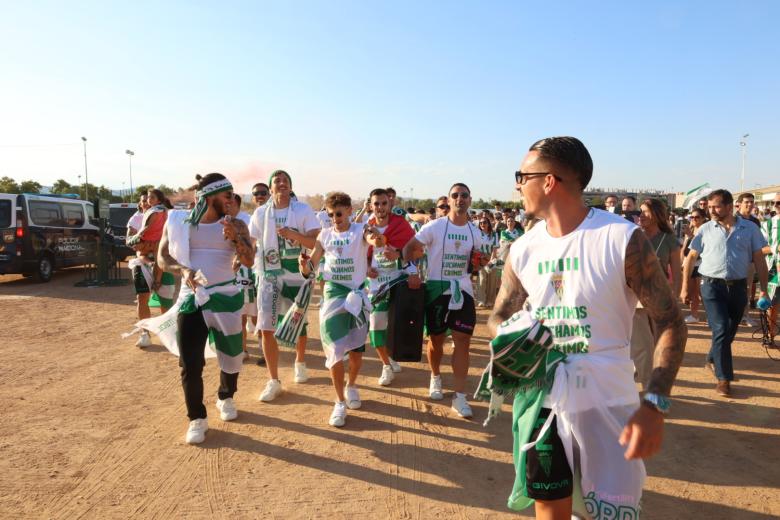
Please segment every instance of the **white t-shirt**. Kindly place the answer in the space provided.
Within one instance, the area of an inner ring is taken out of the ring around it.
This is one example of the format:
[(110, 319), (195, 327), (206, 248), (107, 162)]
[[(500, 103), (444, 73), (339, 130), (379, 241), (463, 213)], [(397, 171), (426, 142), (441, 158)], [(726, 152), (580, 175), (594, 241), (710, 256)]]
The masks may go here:
[(240, 211), (236, 216), (236, 218), (242, 221), (249, 226), (251, 220), (251, 216), (247, 213), (243, 211)]
[[(320, 224), (312, 209), (306, 204), (295, 201), (291, 201), (288, 208), (274, 210), (277, 228), (286, 227), (302, 233), (307, 233), (311, 231), (320, 229)], [(249, 229), (250, 236), (257, 241), (256, 254), (259, 260), (255, 265), (262, 265), (264, 225), (265, 217), (268, 204), (273, 204), (272, 198), (266, 205), (261, 206), (256, 209), (250, 220)], [(299, 243), (291, 240), (282, 239), (283, 247), (279, 247), (282, 259), (297, 259), (301, 247)]]
[(139, 232), (143, 222), (143, 216), (144, 216), (143, 212), (137, 211), (129, 218), (127, 225), (127, 229), (132, 228)]
[(432, 221), (424, 225), (414, 237), (427, 248), (427, 280), (459, 280), (461, 289), (473, 297), (473, 289), (468, 269), (472, 248), (481, 249), (482, 245), (481, 233), (477, 227), (470, 223), (460, 226), (453, 224), (447, 216)]
[[(375, 293), (382, 284), (395, 279), (402, 275), (403, 269), (400, 268), (398, 260), (388, 260), (384, 255), (385, 247), (374, 247), (372, 251), (371, 263), (371, 267), (378, 271), (378, 277), (369, 279), (369, 293)], [(384, 233), (388, 226), (375, 227), (380, 233)]]
[(323, 229), (320, 233), (318, 239), (324, 250), (325, 263), (320, 270), (324, 280), (334, 282), (355, 289), (359, 288), (366, 279), (367, 271), (367, 262), (368, 244), (364, 237), (364, 224), (352, 223), (347, 231), (339, 232), (333, 227)]
[(208, 224), (201, 223), (190, 231), (190, 260), (192, 269), (202, 271), (210, 285), (216, 284), (235, 279), (235, 274), (232, 268), (232, 262), (235, 251), (232, 243), (224, 239), (223, 232), (223, 225), (219, 222)]

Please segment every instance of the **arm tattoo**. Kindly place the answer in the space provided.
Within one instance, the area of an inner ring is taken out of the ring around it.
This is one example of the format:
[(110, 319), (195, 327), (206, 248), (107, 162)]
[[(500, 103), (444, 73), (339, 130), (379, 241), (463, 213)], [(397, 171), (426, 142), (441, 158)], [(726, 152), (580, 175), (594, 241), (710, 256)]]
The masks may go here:
[(496, 300), (493, 311), (488, 320), (488, 327), (491, 335), (495, 335), (497, 327), (504, 321), (508, 319), (515, 313), (521, 310), (528, 296), (519, 279), (515, 274), (513, 269), (511, 263), (507, 262), (504, 267), (500, 288)]
[(231, 221), (237, 234), (237, 239), (235, 243), (236, 253), (240, 261), (244, 266), (251, 267), (254, 261), (254, 250), (249, 235), (248, 228), (244, 222), (237, 219)]
[(643, 233), (635, 230), (626, 249), (625, 274), (627, 283), (637, 296), (656, 326), (657, 340), (655, 351), (654, 367), (647, 391), (665, 395), (669, 395), (683, 358), (687, 337), (687, 331), (676, 299), (649, 241)]

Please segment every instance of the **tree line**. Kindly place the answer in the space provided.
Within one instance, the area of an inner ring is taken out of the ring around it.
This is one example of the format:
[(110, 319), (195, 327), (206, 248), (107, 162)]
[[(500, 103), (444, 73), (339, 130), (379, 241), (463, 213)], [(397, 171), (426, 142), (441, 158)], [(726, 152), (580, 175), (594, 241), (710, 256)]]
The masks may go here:
[[(98, 186), (88, 183), (72, 184), (63, 179), (58, 179), (49, 189), (49, 193), (61, 195), (76, 195), (83, 200), (88, 192), (90, 199), (99, 198), (108, 200), (113, 203), (137, 201), (139, 197), (150, 189), (160, 189), (167, 197), (187, 190), (183, 188), (172, 188), (162, 184), (158, 186), (150, 185), (142, 185), (135, 187), (132, 194), (127, 189), (120, 195), (103, 185)], [(27, 180), (19, 182), (8, 176), (2, 176), (0, 180), (0, 193), (10, 193), (14, 194), (25, 193), (42, 193), (44, 186), (37, 181)]]

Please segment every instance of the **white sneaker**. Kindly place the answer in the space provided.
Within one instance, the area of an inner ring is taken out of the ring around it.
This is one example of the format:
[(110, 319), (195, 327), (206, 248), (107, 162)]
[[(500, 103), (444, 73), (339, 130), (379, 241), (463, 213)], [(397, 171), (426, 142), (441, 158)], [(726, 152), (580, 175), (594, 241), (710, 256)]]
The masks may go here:
[(402, 369), (401, 365), (396, 361), (391, 358), (389, 358), (389, 363), (394, 373), (399, 373), (403, 370)]
[(456, 392), (454, 397), (452, 401), (452, 408), (460, 417), (465, 418), (471, 418), (473, 415), (472, 409), (468, 403), (465, 394)]
[(696, 323), (699, 321), (696, 317), (692, 315), (689, 315), (684, 318), (685, 323)]
[(224, 400), (217, 399), (216, 404), (217, 409), (220, 411), (220, 417), (222, 421), (229, 421), (233, 420), (237, 418), (237, 410), (234, 402), (232, 398), (228, 398)]
[(205, 439), (205, 434), (208, 430), (207, 418), (202, 419), (197, 419), (190, 421), (186, 435), (185, 442), (189, 444), (197, 444), (202, 443)]
[(431, 400), (442, 400), (443, 398), (442, 386), (441, 375), (435, 376), (432, 375), (430, 380), (429, 393)]
[(149, 333), (145, 331), (140, 335), (140, 336), (135, 345), (140, 348), (148, 347), (152, 345)]
[(755, 327), (756, 323), (749, 317), (745, 316), (742, 320), (742, 325), (744, 325), (748, 327)]
[(359, 409), (362, 405), (357, 387), (353, 386), (346, 386), (346, 400), (348, 408), (353, 409)]
[(336, 402), (329, 420), (329, 423), (331, 426), (340, 427), (344, 426), (346, 418), (347, 412), (347, 408), (344, 402)]
[(272, 401), (282, 393), (282, 386), (280, 381), (275, 379), (270, 379), (265, 388), (258, 399), (264, 402), (268, 402)]
[(307, 368), (305, 362), (294, 362), (294, 383), (304, 383), (308, 381), (308, 377)]
[(391, 365), (383, 365), (382, 373), (378, 380), (378, 384), (382, 386), (389, 386), (394, 379), (395, 375), (392, 369)]

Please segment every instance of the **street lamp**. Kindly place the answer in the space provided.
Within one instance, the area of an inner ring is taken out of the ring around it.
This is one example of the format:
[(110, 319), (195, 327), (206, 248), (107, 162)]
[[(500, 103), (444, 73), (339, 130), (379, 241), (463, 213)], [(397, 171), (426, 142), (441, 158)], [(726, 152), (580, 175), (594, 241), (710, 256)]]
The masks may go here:
[(88, 182), (87, 159), (87, 147), (86, 149), (87, 138), (82, 136), (81, 138), (83, 142), (84, 150), (85, 173), (85, 200), (89, 200), (88, 193)]
[(131, 201), (134, 195), (133, 191), (132, 174), (132, 157), (134, 156), (134, 152), (131, 150), (127, 149), (126, 154), (128, 155), (129, 163), (130, 186), (130, 193)]
[(744, 191), (745, 168), (746, 166), (746, 152), (747, 138), (749, 137), (749, 133), (745, 133), (739, 143), (741, 148), (741, 154), (742, 162), (740, 184), (740, 192)]

